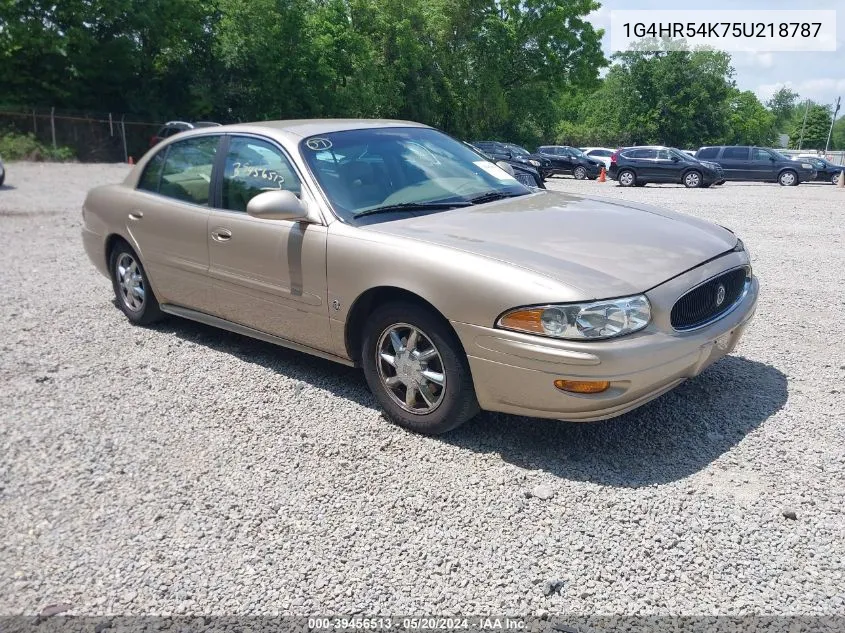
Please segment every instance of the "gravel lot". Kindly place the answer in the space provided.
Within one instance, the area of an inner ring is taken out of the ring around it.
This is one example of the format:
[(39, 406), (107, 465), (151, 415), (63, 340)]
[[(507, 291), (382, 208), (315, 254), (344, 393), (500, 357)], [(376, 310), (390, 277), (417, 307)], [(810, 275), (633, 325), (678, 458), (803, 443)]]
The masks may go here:
[(11, 164), (0, 197), (0, 224), (6, 242), (0, 253), (0, 316), (0, 614), (38, 613), (46, 604), (67, 603), (71, 613), (194, 613), (211, 614), (408, 613), (835, 614), (845, 615), (845, 346), (842, 338), (845, 192), (828, 185), (729, 185), (704, 191), (666, 185), (624, 190), (614, 185), (555, 178), (550, 188), (656, 203), (731, 226), (746, 242), (763, 289), (757, 316), (737, 353), (653, 403), (613, 421), (582, 425), (486, 414), (443, 439), (414, 436), (385, 423), (359, 371), (174, 318), (149, 330), (131, 326), (112, 302), (112, 288), (90, 265), (79, 242), (80, 207), (88, 187), (123, 179), (127, 166)]

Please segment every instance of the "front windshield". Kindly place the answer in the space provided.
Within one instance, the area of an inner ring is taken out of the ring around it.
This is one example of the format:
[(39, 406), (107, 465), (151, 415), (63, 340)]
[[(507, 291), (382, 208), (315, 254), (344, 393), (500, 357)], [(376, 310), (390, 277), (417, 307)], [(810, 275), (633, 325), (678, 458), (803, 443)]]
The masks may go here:
[(519, 146), (513, 145), (508, 145), (507, 147), (512, 150), (512, 153), (519, 156), (525, 156), (531, 154), (527, 150)]
[(441, 204), (444, 209), (453, 202), (455, 206), (464, 206), (482, 196), (497, 194), (504, 196), (524, 195), (532, 192), (508, 173), (463, 144), (440, 132), (429, 128), (414, 128), (388, 127), (334, 132), (306, 138), (299, 144), (302, 154), (338, 216), (347, 221), (353, 220), (355, 215), (383, 207), (405, 207)]
[(577, 148), (572, 147), (568, 149), (574, 154), (579, 157), (587, 157), (585, 153), (583, 151), (578, 148)]

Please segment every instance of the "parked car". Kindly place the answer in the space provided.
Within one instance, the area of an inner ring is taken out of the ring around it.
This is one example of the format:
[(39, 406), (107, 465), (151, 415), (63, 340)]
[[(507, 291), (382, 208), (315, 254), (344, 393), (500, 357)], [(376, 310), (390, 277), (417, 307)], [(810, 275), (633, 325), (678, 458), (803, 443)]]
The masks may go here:
[(793, 161), (810, 163), (816, 171), (816, 176), (815, 181), (819, 181), (830, 182), (835, 185), (838, 184), (840, 174), (845, 170), (845, 166), (840, 165), (836, 165), (824, 158), (805, 155), (792, 157)]
[(610, 159), (615, 150), (607, 148), (597, 147), (585, 147), (580, 149), (584, 154), (590, 158), (598, 160), (604, 163), (605, 168), (609, 170), (610, 164)]
[(371, 389), (391, 420), (407, 429), (432, 434), (452, 430), (482, 409), (563, 420), (590, 421), (614, 417), (650, 401), (697, 374), (733, 350), (755, 311), (759, 286), (743, 242), (729, 230), (693, 217), (639, 205), (528, 188), (463, 144), (428, 126), (401, 121), (307, 120), (234, 125), (188, 131), (149, 150), (122, 182), (90, 190), (82, 208), (82, 243), (95, 268), (111, 279), (118, 306), (132, 324), (149, 324), (169, 313), (361, 368)]
[(537, 154), (551, 161), (552, 174), (572, 175), (579, 180), (597, 178), (604, 163), (596, 158), (590, 158), (578, 148), (567, 146), (542, 146), (537, 149)]
[(719, 164), (724, 170), (726, 181), (746, 181), (777, 182), (783, 186), (796, 186), (801, 182), (814, 181), (816, 174), (812, 164), (806, 161), (796, 162), (771, 149), (751, 146), (705, 146), (696, 151), (696, 158)]
[(546, 188), (542, 177), (539, 172), (532, 166), (513, 160), (496, 160), (468, 142), (461, 141), (468, 147), (487, 160), (496, 164), (505, 169), (511, 175), (524, 185), (531, 187), (544, 189)]
[(724, 183), (724, 173), (717, 164), (700, 161), (677, 149), (663, 146), (638, 146), (623, 148), (613, 154), (608, 175), (611, 179), (617, 180), (621, 186), (644, 186), (649, 183), (682, 183), (688, 188), (707, 187)]
[(150, 147), (152, 147), (164, 139), (181, 132), (193, 129), (205, 127), (213, 127), (220, 126), (220, 123), (205, 121), (198, 121), (193, 123), (182, 121), (169, 121), (162, 126), (150, 140)]
[(3, 184), (5, 180), (5, 175), (6, 175), (4, 166), (2, 161), (2, 157), (0, 157), (0, 186), (3, 186)]
[(551, 172), (551, 163), (548, 159), (531, 153), (517, 145), (495, 141), (473, 141), (472, 145), (497, 161), (501, 160), (513, 164), (521, 164), (529, 166), (537, 170), (543, 179), (547, 178)]

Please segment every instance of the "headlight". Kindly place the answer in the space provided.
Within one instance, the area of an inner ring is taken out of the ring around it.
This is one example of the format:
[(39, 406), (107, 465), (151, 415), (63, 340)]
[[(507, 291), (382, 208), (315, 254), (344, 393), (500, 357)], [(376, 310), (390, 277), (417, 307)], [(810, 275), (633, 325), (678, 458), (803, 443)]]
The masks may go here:
[(496, 325), (500, 328), (563, 339), (574, 340), (600, 340), (630, 334), (646, 327), (650, 320), (650, 305), (648, 299), (643, 295), (577, 304), (563, 304), (521, 308), (509, 311), (500, 317)]
[(808, 170), (812, 170), (814, 165), (806, 163), (801, 163), (801, 167)]
[(542, 164), (538, 161), (530, 158), (528, 162), (533, 166), (536, 167), (540, 167), (541, 165)]

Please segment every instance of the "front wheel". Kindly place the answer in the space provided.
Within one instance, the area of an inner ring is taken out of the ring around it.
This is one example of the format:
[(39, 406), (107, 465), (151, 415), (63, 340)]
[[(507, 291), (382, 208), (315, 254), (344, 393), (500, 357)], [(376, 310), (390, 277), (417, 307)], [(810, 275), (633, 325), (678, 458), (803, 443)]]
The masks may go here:
[(798, 183), (798, 177), (796, 172), (790, 170), (786, 170), (781, 173), (778, 178), (778, 181), (781, 186), (796, 186)]
[(697, 171), (691, 170), (684, 175), (683, 180), (683, 184), (688, 188), (697, 188), (702, 186), (702, 178), (701, 174)]
[(423, 306), (405, 302), (397, 302), (381, 306), (367, 319), (361, 354), (362, 363), (368, 385), (391, 421), (411, 431), (431, 435), (441, 434), (456, 428), (476, 415), (479, 410), (468, 362), (455, 334), (440, 316)]
[(583, 180), (587, 178), (587, 172), (586, 168), (582, 166), (577, 166), (574, 171), (574, 175), (575, 179), (579, 180)]
[(110, 272), (114, 290), (118, 305), (131, 322), (140, 325), (146, 325), (160, 319), (163, 315), (160, 309), (159, 304), (148, 282), (145, 270), (134, 250), (124, 241), (115, 246), (110, 255)]
[[(840, 175), (841, 171), (840, 173), (836, 173), (832, 175), (831, 182), (834, 185), (838, 185)], [(0, 183), (1, 185), (1, 180)]]
[(635, 185), (637, 181), (635, 173), (633, 171), (625, 169), (619, 172), (617, 179), (620, 185), (624, 187), (630, 187)]

